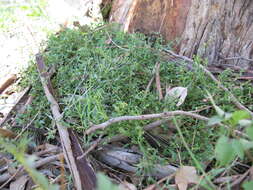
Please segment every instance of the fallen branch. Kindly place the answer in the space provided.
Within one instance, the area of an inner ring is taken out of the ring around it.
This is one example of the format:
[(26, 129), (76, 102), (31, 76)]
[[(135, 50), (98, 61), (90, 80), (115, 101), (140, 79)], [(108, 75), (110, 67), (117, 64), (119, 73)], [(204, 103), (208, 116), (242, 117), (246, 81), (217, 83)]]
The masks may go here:
[(172, 116), (181, 115), (192, 117), (200, 120), (207, 121), (210, 119), (208, 118), (194, 113), (183, 111), (178, 110), (178, 111), (165, 112), (156, 114), (152, 114), (133, 116), (123, 116), (110, 119), (107, 121), (103, 123), (96, 125), (91, 126), (85, 133), (88, 134), (100, 129), (104, 129), (110, 125), (115, 123), (123, 121), (136, 120), (144, 120), (160, 118), (167, 118)]
[(50, 104), (51, 111), (56, 122), (56, 125), (60, 136), (62, 148), (63, 150), (65, 159), (68, 165), (74, 181), (76, 189), (80, 190), (84, 189), (91, 190), (95, 189), (96, 184), (96, 179), (95, 174), (92, 168), (91, 168), (84, 157), (82, 160), (77, 160), (77, 157), (83, 154), (81, 147), (77, 139), (71, 129), (68, 130), (68, 128), (62, 124), (62, 114), (60, 113), (60, 109), (58, 104), (54, 97), (54, 92), (50, 80), (50, 76), (47, 72), (43, 60), (42, 55), (38, 54), (37, 53), (36, 58), (37, 66), (38, 70), (44, 90), (46, 96)]
[[(137, 166), (141, 161), (143, 159), (143, 155), (140, 152), (131, 150), (132, 149), (117, 147), (119, 146), (106, 145), (101, 147), (98, 151), (94, 151), (93, 154), (94, 158), (101, 163), (112, 168), (122, 171), (130, 175), (134, 174), (138, 171), (138, 167)], [(145, 177), (152, 177), (157, 179), (161, 179), (165, 177), (166, 176), (173, 174), (178, 170), (178, 168), (169, 164), (163, 165), (158, 164), (154, 164), (154, 165), (148, 172), (143, 175)]]
[[(229, 94), (230, 97), (232, 101), (238, 108), (246, 111), (252, 115), (250, 116), (253, 116), (253, 112), (251, 111), (246, 107), (240, 103), (237, 99), (229, 90), (229, 89), (222, 85), (220, 81), (217, 79), (216, 78), (212, 73), (203, 66), (200, 64), (197, 65), (213, 80), (213, 81), (222, 89)], [(182, 56), (177, 54), (170, 50), (164, 49), (164, 51), (174, 56), (174, 57), (182, 59), (192, 64), (194, 64), (194, 61), (191, 59), (185, 56)]]

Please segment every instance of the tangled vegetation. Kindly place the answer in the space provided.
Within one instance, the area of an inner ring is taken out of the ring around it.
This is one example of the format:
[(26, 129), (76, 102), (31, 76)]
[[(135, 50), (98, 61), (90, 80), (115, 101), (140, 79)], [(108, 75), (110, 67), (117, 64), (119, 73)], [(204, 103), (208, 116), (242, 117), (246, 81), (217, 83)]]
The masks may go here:
[[(65, 29), (59, 33), (49, 37), (43, 55), (48, 69), (55, 69), (52, 81), (56, 96), (62, 110), (64, 122), (79, 133), (84, 146), (88, 146), (94, 138), (102, 134), (109, 137), (121, 134), (128, 136), (131, 140), (125, 146), (137, 145), (144, 154), (143, 163), (139, 164), (141, 168), (152, 166), (158, 160), (171, 163), (201, 167), (214, 158), (215, 144), (220, 136), (227, 134), (225, 128), (208, 126), (206, 122), (183, 116), (176, 116), (177, 125), (180, 129), (180, 133), (174, 132), (167, 128), (168, 123), (162, 125), (162, 130), (155, 130), (154, 133), (163, 137), (168, 142), (159, 152), (148, 143), (145, 137), (143, 127), (154, 120), (132, 121), (127, 121), (116, 123), (102, 131), (98, 131), (88, 136), (82, 135), (92, 124), (98, 124), (116, 116), (150, 114), (178, 110), (192, 111), (201, 110), (200, 114), (207, 117), (213, 117), (216, 113), (207, 97), (207, 92), (210, 92), (216, 105), (227, 112), (233, 112), (238, 109), (231, 103), (229, 95), (221, 89), (201, 70), (190, 71), (180, 63), (166, 60), (161, 53), (163, 49), (170, 48), (159, 38), (154, 40), (142, 34), (126, 34), (120, 31), (117, 25), (111, 24), (91, 29), (87, 28)], [(25, 114), (19, 116), (17, 120), (18, 125), (22, 125), (32, 120), (35, 128), (47, 130), (42, 139), (56, 143), (56, 129), (50, 112), (49, 105), (44, 94), (34, 63), (24, 75), (22, 85), (26, 86), (31, 85), (33, 95), (35, 99)], [(237, 82), (235, 74), (227, 70), (219, 75), (219, 79), (244, 105), (253, 110), (251, 99), (253, 91), (250, 83), (243, 83)], [(160, 65), (160, 75), (163, 92), (168, 87), (187, 87), (188, 93), (185, 102), (178, 108), (176, 100), (169, 97), (160, 100), (154, 82), (148, 90), (148, 84), (155, 72), (155, 65), (158, 61)], [(205, 60), (195, 57), (195, 64), (205, 64)], [(184, 140), (189, 147), (185, 147)], [(195, 159), (191, 158), (193, 154)]]

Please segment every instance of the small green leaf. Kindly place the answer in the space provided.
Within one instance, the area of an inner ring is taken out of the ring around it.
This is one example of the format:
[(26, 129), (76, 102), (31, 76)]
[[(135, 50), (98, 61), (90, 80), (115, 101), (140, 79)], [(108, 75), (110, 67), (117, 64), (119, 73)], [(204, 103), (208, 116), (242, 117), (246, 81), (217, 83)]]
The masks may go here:
[(252, 141), (253, 139), (253, 127), (247, 127), (246, 129), (246, 133)]
[(220, 164), (224, 166), (230, 163), (234, 159), (236, 155), (231, 143), (230, 143), (228, 138), (225, 136), (221, 136), (218, 141), (216, 145), (215, 152), (216, 157)]
[(237, 155), (237, 157), (238, 155), (240, 159), (243, 159), (244, 157), (244, 151), (243, 146), (239, 140), (233, 139), (232, 142), (232, 146), (234, 150)]
[(244, 140), (246, 139), (241, 139), (239, 140), (242, 145), (244, 150), (249, 150), (247, 149), (253, 148), (253, 142), (252, 141)]
[(241, 110), (237, 111), (236, 111), (233, 113), (230, 121), (232, 125), (234, 125), (238, 124), (240, 120), (247, 119), (251, 118), (250, 117), (250, 114), (248, 112)]
[(211, 117), (208, 121), (208, 126), (216, 125), (217, 124), (222, 122), (223, 120), (223, 118), (219, 116), (213, 116), (215, 117)]
[(119, 188), (110, 181), (104, 174), (100, 173), (98, 173), (97, 176), (98, 181), (98, 185), (97, 190), (119, 190)]
[(248, 181), (250, 182), (244, 182), (243, 185), (243, 189), (246, 190), (252, 190), (253, 188), (253, 181)]

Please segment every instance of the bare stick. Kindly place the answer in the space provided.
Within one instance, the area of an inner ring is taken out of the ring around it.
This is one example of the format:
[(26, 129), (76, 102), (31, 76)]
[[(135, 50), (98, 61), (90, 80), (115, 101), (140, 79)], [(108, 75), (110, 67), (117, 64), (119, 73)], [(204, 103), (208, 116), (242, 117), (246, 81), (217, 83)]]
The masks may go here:
[(106, 33), (110, 40), (114, 45), (120, 49), (124, 50), (129, 51), (129, 50), (120, 46), (112, 40), (112, 39), (108, 32), (106, 30)]
[(156, 81), (156, 85), (159, 96), (159, 100), (162, 100), (163, 99), (162, 88), (161, 87), (160, 76), (159, 71), (160, 73), (160, 64), (158, 61), (156, 64), (156, 76), (155, 74), (156, 78), (155, 76)]
[[(221, 89), (222, 89), (229, 94), (230, 97), (232, 101), (238, 108), (246, 111), (252, 115), (250, 116), (253, 116), (253, 112), (252, 112), (238, 101), (236, 97), (229, 91), (229, 89), (222, 85), (220, 81), (217, 79), (216, 78), (212, 73), (203, 66), (200, 64), (197, 65), (213, 80)], [(182, 56), (177, 54), (170, 50), (164, 49), (164, 51), (174, 56), (175, 57), (180, 58), (191, 63), (192, 64), (194, 64), (194, 61), (191, 59), (185, 56)]]
[(99, 137), (90, 147), (84, 154), (76, 158), (79, 160), (83, 158), (93, 150), (95, 149), (100, 142), (102, 137), (102, 135), (99, 136)]
[(15, 138), (16, 141), (20, 136), (22, 136), (25, 131), (27, 130), (27, 128), (31, 126), (31, 125), (37, 117), (38, 116), (40, 112), (37, 112), (37, 113), (34, 117), (29, 123), (29, 124), (26, 125), (22, 130)]
[(209, 120), (209, 118), (193, 113), (179, 110), (178, 111), (174, 111), (166, 112), (155, 114), (150, 114), (134, 116), (123, 116), (110, 119), (107, 121), (103, 123), (96, 125), (91, 126), (85, 133), (88, 134), (100, 129), (104, 129), (110, 125), (115, 123), (123, 121), (136, 120), (144, 120), (160, 118), (167, 118), (172, 116), (181, 115), (192, 117), (200, 120), (207, 121)]
[(149, 82), (146, 88), (145, 93), (146, 95), (150, 89), (151, 85), (153, 82), (155, 77), (153, 75)]

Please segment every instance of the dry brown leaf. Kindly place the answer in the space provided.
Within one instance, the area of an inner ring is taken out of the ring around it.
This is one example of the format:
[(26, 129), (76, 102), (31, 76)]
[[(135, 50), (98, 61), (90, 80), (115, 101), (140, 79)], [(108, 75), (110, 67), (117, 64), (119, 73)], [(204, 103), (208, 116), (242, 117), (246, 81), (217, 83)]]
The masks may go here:
[(19, 177), (17, 180), (10, 183), (10, 187), (8, 187), (12, 190), (25, 190), (26, 185), (27, 181), (28, 183), (29, 177), (26, 175)]
[(0, 81), (0, 94), (2, 94), (5, 90), (6, 89), (11, 85), (17, 80), (17, 76), (16, 74), (12, 74), (8, 76), (5, 78), (6, 79)]
[(17, 135), (13, 132), (9, 130), (1, 128), (0, 129), (0, 136), (4, 137), (7, 138), (5, 137), (10, 138), (15, 138)]
[(187, 88), (183, 87), (175, 87), (171, 89), (167, 89), (166, 92), (166, 97), (171, 97), (177, 99), (178, 99), (178, 103), (175, 105), (178, 106), (178, 107), (183, 104), (186, 98), (188, 92)]
[(176, 172), (175, 181), (177, 185), (179, 190), (186, 190), (189, 183), (190, 184), (197, 184), (199, 180), (198, 181), (199, 177), (197, 175), (195, 167), (187, 166), (183, 166)]

